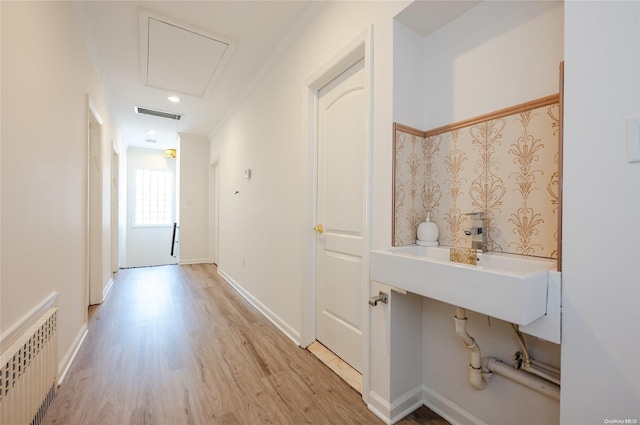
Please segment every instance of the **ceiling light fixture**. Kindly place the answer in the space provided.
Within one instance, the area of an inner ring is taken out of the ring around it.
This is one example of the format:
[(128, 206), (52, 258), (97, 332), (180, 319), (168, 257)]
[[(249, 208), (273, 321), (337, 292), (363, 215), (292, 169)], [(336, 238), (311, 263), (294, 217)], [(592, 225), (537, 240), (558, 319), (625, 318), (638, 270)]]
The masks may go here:
[(169, 96), (167, 99), (172, 102), (174, 103), (178, 103), (180, 102), (180, 98), (176, 96)]

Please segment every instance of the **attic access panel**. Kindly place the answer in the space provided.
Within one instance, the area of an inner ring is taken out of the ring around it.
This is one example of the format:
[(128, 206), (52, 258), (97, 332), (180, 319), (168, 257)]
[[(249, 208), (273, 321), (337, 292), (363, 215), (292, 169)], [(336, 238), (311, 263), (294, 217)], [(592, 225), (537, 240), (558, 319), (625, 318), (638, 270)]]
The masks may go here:
[(141, 10), (140, 15), (141, 67), (143, 84), (152, 87), (203, 98), (208, 97), (224, 69), (235, 46), (232, 42), (216, 35), (201, 30), (163, 17), (155, 16)]

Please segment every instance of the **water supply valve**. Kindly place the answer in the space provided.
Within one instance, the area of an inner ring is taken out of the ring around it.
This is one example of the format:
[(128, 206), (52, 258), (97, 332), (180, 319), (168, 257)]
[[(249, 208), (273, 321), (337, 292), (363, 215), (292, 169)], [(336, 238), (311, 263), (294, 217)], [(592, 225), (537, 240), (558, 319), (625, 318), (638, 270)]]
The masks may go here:
[(377, 306), (378, 302), (381, 302), (387, 304), (388, 300), (388, 294), (385, 293), (381, 291), (380, 290), (379, 295), (371, 297), (369, 300), (369, 305), (372, 306)]

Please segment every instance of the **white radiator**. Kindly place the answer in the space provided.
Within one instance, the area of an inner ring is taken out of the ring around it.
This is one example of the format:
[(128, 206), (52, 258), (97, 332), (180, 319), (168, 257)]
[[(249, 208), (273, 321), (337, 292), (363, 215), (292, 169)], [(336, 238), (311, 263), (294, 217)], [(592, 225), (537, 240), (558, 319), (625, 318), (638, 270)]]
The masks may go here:
[(0, 356), (0, 425), (36, 425), (40, 423), (57, 390), (57, 339), (56, 314), (57, 308), (52, 307), (47, 310), (16, 340), (7, 347), (3, 347)]

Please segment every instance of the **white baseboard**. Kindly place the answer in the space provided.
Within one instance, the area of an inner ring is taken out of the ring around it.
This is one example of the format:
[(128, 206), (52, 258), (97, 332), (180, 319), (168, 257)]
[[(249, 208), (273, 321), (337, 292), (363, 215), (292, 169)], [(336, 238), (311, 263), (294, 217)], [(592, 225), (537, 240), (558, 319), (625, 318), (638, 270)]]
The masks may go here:
[(391, 408), (389, 403), (384, 400), (383, 398), (373, 391), (369, 391), (369, 401), (367, 404), (368, 409), (371, 411), (386, 424), (389, 425), (391, 424), (390, 413)]
[(445, 419), (453, 425), (486, 425), (486, 423), (473, 415), (461, 407), (434, 390), (423, 384), (424, 404), (433, 411)]
[(114, 283), (113, 278), (110, 278), (109, 280), (103, 289), (103, 303), (107, 298), (107, 297), (110, 292), (112, 288)]
[(218, 267), (217, 272), (242, 296), (257, 309), (291, 340), (297, 345), (300, 346), (300, 334), (288, 324), (257, 299), (250, 293), (243, 288), (232, 278), (219, 267)]
[(399, 421), (423, 405), (424, 405), (424, 396), (422, 386), (420, 386), (409, 391), (394, 401), (391, 405), (391, 423), (393, 424)]
[(427, 386), (423, 385), (411, 390), (391, 403), (388, 402), (372, 390), (369, 394), (369, 400), (367, 407), (377, 416), (388, 425), (396, 423), (423, 405), (424, 405), (442, 417), (453, 425), (486, 425), (486, 423), (451, 401), (439, 393)]
[(87, 325), (86, 323), (82, 325), (80, 330), (69, 349), (59, 364), (58, 373), (58, 385), (61, 385), (78, 353), (81, 347), (85, 340), (88, 333)]
[(188, 259), (182, 260), (181, 258), (178, 262), (178, 265), (203, 264), (204, 263), (208, 264), (210, 262), (209, 258), (203, 258), (199, 259)]
[(409, 391), (397, 399), (393, 403), (389, 403), (376, 393), (372, 391), (369, 394), (369, 401), (367, 405), (369, 409), (387, 424), (390, 425), (399, 421), (423, 405), (424, 405), (424, 398), (422, 385)]

